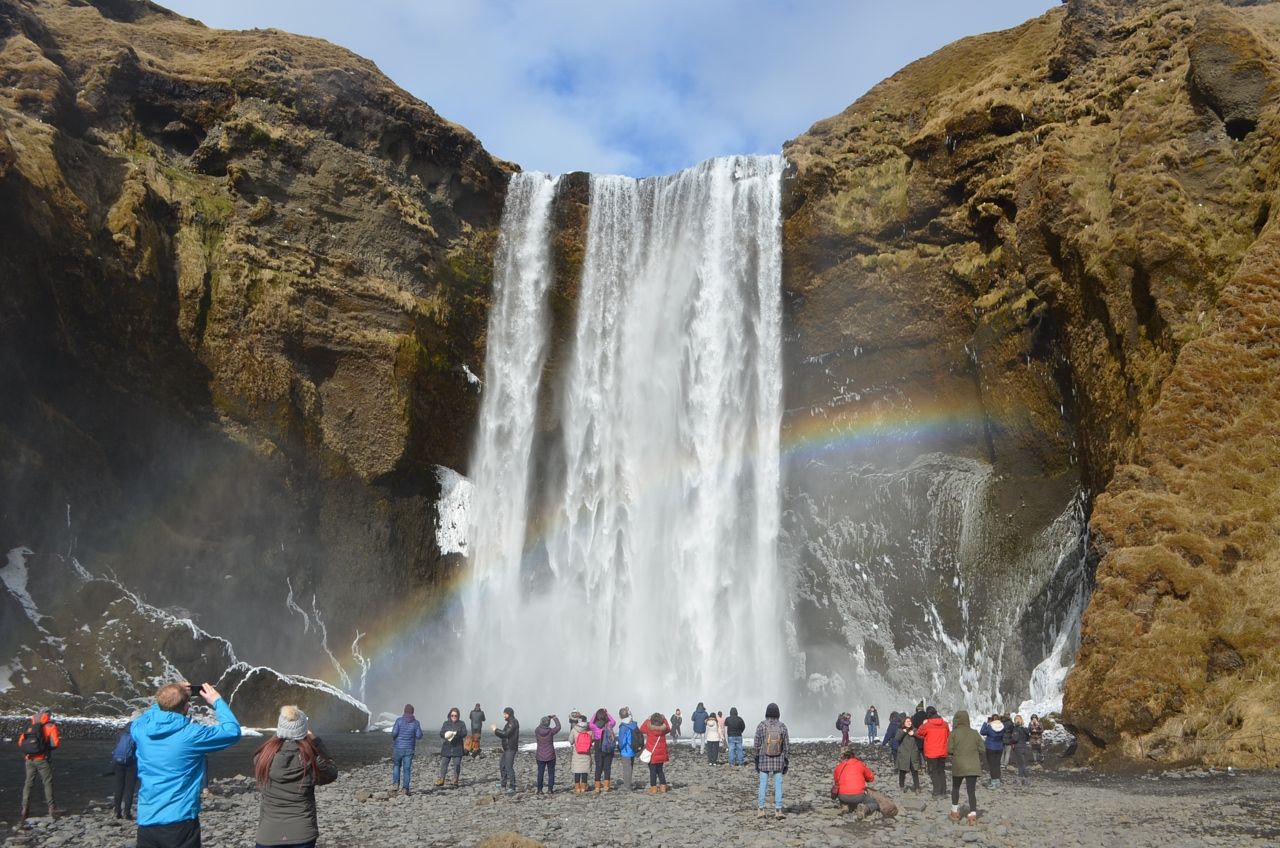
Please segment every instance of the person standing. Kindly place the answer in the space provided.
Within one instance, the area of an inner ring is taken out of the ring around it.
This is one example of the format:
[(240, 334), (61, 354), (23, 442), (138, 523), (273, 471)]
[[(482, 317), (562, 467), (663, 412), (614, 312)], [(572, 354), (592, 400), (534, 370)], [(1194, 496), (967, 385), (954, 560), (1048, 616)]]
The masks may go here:
[(931, 780), (933, 797), (942, 797), (946, 796), (945, 771), (950, 729), (946, 722), (939, 716), (935, 707), (929, 706), (925, 711), (925, 720), (923, 724), (916, 726), (916, 736), (922, 747), (922, 754)]
[(726, 719), (722, 710), (716, 712), (719, 730), (719, 738), (720, 744), (719, 749), (722, 751), (727, 751), (727, 730)]
[(264, 742), (254, 754), (254, 776), (260, 791), (260, 817), (256, 837), (257, 848), (272, 846), (295, 848), (314, 848), (319, 836), (314, 787), (331, 783), (337, 778), (337, 766), (321, 741), (310, 731), (308, 716), (296, 706), (286, 705), (280, 709), (275, 737)]
[(745, 757), (743, 741), (743, 737), (746, 727), (745, 720), (740, 717), (736, 707), (732, 707), (725, 723), (728, 749), (728, 758), (730, 766), (745, 766)]
[(620, 711), (620, 717), (621, 721), (618, 728), (619, 755), (621, 762), (624, 789), (629, 792), (634, 789), (633, 780), (634, 759), (644, 747), (639, 731), (639, 724), (632, 718), (630, 709), (624, 706)]
[(904, 715), (896, 711), (892, 711), (883, 741), (883, 743), (890, 746), (892, 751), (896, 756), (897, 747), (896, 740), (897, 734), (901, 727)]
[(469, 715), (471, 736), (470, 743), (470, 751), (472, 758), (479, 757), (481, 748), (481, 735), (486, 717), (480, 703), (477, 702)]
[(1013, 751), (1013, 731), (1014, 723), (1010, 714), (1006, 712), (999, 717), (1004, 727), (1002, 739), (1003, 746), (1002, 750), (1001, 765), (1002, 771), (1007, 770), (1010, 762)]
[(549, 779), (547, 784), (548, 794), (554, 794), (556, 755), (554, 743), (554, 738), (562, 729), (561, 723), (556, 715), (544, 716), (534, 732), (536, 747), (535, 757), (537, 764), (537, 794), (541, 795), (543, 791), (545, 773)]
[(402, 716), (398, 717), (394, 723), (391, 732), (393, 746), (392, 759), (392, 775), (393, 791), (398, 788), (406, 796), (410, 793), (411, 775), (413, 761), (416, 749), (416, 741), (423, 738), (421, 726), (415, 716), (413, 704), (405, 704)]
[(1021, 715), (1017, 714), (1013, 718), (1013, 725), (1010, 734), (1013, 750), (1013, 759), (1018, 772), (1019, 783), (1024, 786), (1029, 785), (1028, 769), (1030, 735)]
[(192, 694), (190, 683), (182, 682), (163, 685), (156, 693), (156, 703), (133, 723), (130, 730), (136, 749), (139, 784), (136, 847), (141, 848), (201, 848), (199, 815), (208, 754), (230, 747), (241, 739), (241, 727), (234, 714), (216, 689), (208, 683), (203, 683), (198, 695), (213, 708), (217, 723), (211, 726), (194, 722), (187, 715)]
[(990, 777), (990, 788), (999, 788), (1001, 784), (1001, 774), (1005, 727), (998, 714), (992, 714), (982, 727), (980, 733), (985, 741), (985, 752), (987, 767)]
[(683, 718), (681, 708), (677, 708), (670, 719), (670, 726), (672, 729), (672, 735), (675, 740), (679, 740), (682, 736), (682, 728)]
[(654, 713), (639, 729), (645, 740), (642, 761), (647, 756), (650, 779), (649, 794), (664, 793), (668, 791), (668, 785), (666, 780), (664, 766), (670, 756), (665, 736), (673, 731), (671, 724), (659, 713)]
[(504, 727), (500, 729), (495, 725), (491, 725), (491, 729), (501, 742), (500, 780), (502, 788), (506, 789), (508, 794), (515, 794), (517, 787), (516, 782), (515, 761), (519, 746), (520, 725), (514, 714), (513, 708), (508, 707), (503, 710)]
[(866, 726), (868, 734), (868, 744), (874, 745), (878, 739), (878, 731), (879, 723), (878, 712), (875, 706), (871, 704), (864, 717), (864, 725)]
[(850, 733), (851, 717), (848, 712), (841, 712), (837, 718), (836, 727), (841, 734), (841, 743), (842, 748), (848, 748), (850, 741)]
[[(115, 781), (114, 804), (115, 819), (133, 819), (133, 804), (137, 781), (137, 769), (136, 746), (131, 735), (132, 719), (122, 730), (118, 736), (112, 755), (112, 764)], [(136, 719), (140, 712), (133, 717)]]
[(57, 725), (51, 721), (51, 713), (48, 709), (36, 712), (17, 740), (17, 746), (24, 755), (25, 775), (22, 796), (20, 819), (25, 820), (30, 816), (30, 797), (37, 775), (41, 781), (49, 817), (53, 817), (56, 811), (53, 785), (52, 752), (60, 746), (60, 734)]
[(720, 725), (717, 715), (713, 713), (707, 716), (705, 724), (705, 748), (708, 765), (715, 765), (718, 757), (720, 742)]
[(701, 752), (705, 744), (706, 738), (706, 723), (708, 715), (703, 702), (699, 702), (694, 712), (691, 717), (692, 721), (693, 737), (693, 745), (695, 749)]
[(592, 736), (595, 765), (594, 789), (596, 794), (611, 791), (611, 769), (613, 760), (617, 750), (617, 737), (614, 729), (616, 721), (606, 708), (602, 707), (597, 710), (588, 728)]
[(840, 812), (854, 811), (860, 803), (863, 807), (861, 816), (880, 810), (879, 805), (867, 790), (867, 785), (875, 780), (875, 775), (855, 754), (851, 748), (844, 751), (844, 758), (836, 767), (833, 774), (833, 788), (836, 799), (844, 808)]
[(1040, 765), (1043, 761), (1042, 751), (1043, 739), (1043, 725), (1038, 715), (1033, 714), (1030, 719), (1028, 730), (1030, 741), (1029, 743), (1033, 762)]
[(436, 786), (444, 786), (449, 767), (452, 761), (453, 769), (452, 787), (458, 788), (460, 784), (460, 773), (467, 728), (460, 719), (460, 709), (456, 707), (450, 710), (439, 734), (442, 741), (440, 756), (441, 760)]
[(950, 820), (957, 822), (961, 820), (959, 801), (959, 788), (962, 781), (966, 785), (969, 807), (967, 816), (968, 824), (973, 825), (977, 824), (976, 793), (977, 778), (981, 773), (981, 763), (984, 752), (984, 745), (982, 736), (971, 728), (968, 712), (963, 710), (956, 712), (954, 719), (954, 730), (948, 740), (948, 752), (952, 757), (952, 779)]
[(574, 794), (581, 794), (587, 792), (587, 782), (592, 760), (593, 741), (589, 724), (584, 716), (579, 714), (575, 722), (570, 735), (571, 751), (571, 767), (574, 777)]
[(754, 744), (756, 769), (759, 775), (758, 790), (758, 817), (765, 817), (765, 802), (769, 778), (774, 778), (775, 818), (783, 819), (783, 778), (789, 766), (789, 735), (786, 725), (780, 721), (780, 711), (777, 703), (771, 703), (766, 707), (765, 719), (759, 723), (755, 733)]
[(922, 765), (922, 759), (918, 742), (915, 735), (916, 731), (909, 716), (902, 719), (902, 725), (897, 732), (894, 745), (895, 751), (895, 763), (898, 774), (899, 790), (905, 790), (906, 774), (910, 772), (913, 784), (913, 791), (918, 793), (920, 789), (919, 770)]

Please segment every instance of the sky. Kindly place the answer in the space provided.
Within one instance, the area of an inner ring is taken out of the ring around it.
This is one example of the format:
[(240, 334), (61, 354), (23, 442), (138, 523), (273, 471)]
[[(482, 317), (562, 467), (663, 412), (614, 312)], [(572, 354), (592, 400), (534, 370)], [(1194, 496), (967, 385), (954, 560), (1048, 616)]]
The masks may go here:
[(531, 170), (559, 173), (578, 170), (641, 176), (674, 172), (716, 155), (780, 152), (782, 144), (823, 118), (839, 113), (876, 83), (908, 63), (964, 36), (1013, 27), (1058, 5), (1059, 0), (896, 0), (448, 0), (159, 0), (164, 6), (218, 28), (272, 27), (331, 40), (374, 61), (393, 80), (446, 118), (469, 128), (492, 154)]

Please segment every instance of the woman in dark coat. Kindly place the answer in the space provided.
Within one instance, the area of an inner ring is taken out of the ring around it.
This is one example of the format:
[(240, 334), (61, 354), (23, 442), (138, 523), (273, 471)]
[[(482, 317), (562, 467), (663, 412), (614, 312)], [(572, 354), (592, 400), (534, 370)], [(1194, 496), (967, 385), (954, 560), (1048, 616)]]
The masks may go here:
[(441, 761), (436, 786), (444, 786), (451, 760), (453, 765), (453, 776), (452, 785), (456, 788), (460, 783), (460, 769), (465, 750), (464, 744), (467, 736), (467, 727), (460, 719), (460, 710), (456, 707), (449, 711), (446, 721), (442, 725), (439, 736), (442, 740), (441, 753)]
[(260, 819), (256, 836), (257, 848), (272, 846), (290, 846), (294, 848), (313, 848), (319, 836), (315, 800), (315, 786), (333, 782), (337, 775), (336, 766), (319, 739), (310, 732), (307, 715), (295, 706), (283, 706), (280, 711), (276, 735), (264, 743), (254, 755), (254, 774), (261, 793)]

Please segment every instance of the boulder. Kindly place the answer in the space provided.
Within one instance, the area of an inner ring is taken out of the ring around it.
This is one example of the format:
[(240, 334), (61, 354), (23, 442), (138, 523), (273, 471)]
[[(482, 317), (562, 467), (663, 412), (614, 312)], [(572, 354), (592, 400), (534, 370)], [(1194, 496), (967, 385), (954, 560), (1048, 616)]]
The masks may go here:
[(239, 663), (228, 670), (216, 684), (242, 724), (249, 727), (274, 728), (281, 705), (294, 704), (306, 712), (317, 735), (335, 732), (362, 731), (369, 725), (370, 712), (366, 706), (337, 688), (317, 679), (281, 673), (270, 668)]

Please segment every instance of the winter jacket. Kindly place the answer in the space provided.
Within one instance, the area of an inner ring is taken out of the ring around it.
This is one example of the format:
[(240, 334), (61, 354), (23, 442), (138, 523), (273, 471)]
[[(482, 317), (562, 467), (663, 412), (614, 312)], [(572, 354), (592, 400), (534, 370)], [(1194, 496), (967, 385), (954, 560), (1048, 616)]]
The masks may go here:
[(845, 714), (841, 714), (836, 723), (836, 729), (842, 733), (846, 733), (849, 731), (851, 723), (849, 718)]
[(1002, 742), (1005, 747), (1012, 746), (1013, 742), (1013, 729), (1015, 726), (1011, 718), (1007, 716), (1002, 716), (1001, 719), (1003, 726)]
[(576, 774), (585, 773), (591, 771), (592, 759), (591, 753), (580, 753), (578, 749), (579, 738), (584, 735), (591, 740), (591, 734), (589, 728), (585, 730), (572, 729), (570, 733), (571, 759), (571, 770)]
[(261, 788), (260, 817), (256, 839), (258, 845), (294, 845), (315, 840), (319, 837), (315, 799), (315, 786), (318, 777), (324, 784), (337, 778), (336, 766), (318, 737), (312, 739), (319, 755), (314, 769), (304, 768), (297, 740), (285, 740), (272, 760), (267, 784)]
[(518, 751), (519, 747), (520, 724), (513, 714), (503, 727), (494, 731), (495, 735), (501, 739), (501, 750), (506, 751)]
[(706, 732), (706, 722), (708, 717), (708, 713), (704, 706), (700, 703), (692, 715), (692, 725), (694, 734), (702, 734)]
[(1030, 738), (1030, 743), (1033, 748), (1041, 747), (1043, 735), (1043, 727), (1039, 719), (1034, 719), (1029, 723), (1028, 730)]
[(633, 720), (629, 720), (620, 724), (618, 728), (619, 755), (624, 758), (636, 757), (643, 746), (643, 742), (640, 737), (638, 723)]
[(983, 724), (980, 731), (981, 736), (984, 737), (986, 750), (995, 751), (1001, 751), (1004, 747), (1004, 724), (997, 719), (995, 722), (987, 723)]
[[(754, 740), (755, 762), (758, 772), (776, 773), (780, 772), (785, 774), (789, 766), (789, 737), (786, 725), (777, 719), (767, 719), (760, 722), (756, 730)], [(781, 734), (781, 754), (771, 756), (765, 753), (765, 746), (767, 737), (776, 733)]]
[(745, 734), (746, 725), (745, 720), (739, 716), (736, 708), (732, 708), (730, 715), (726, 720), (725, 724), (728, 738), (741, 737)]
[(605, 725), (598, 725), (594, 717), (589, 723), (588, 728), (593, 740), (596, 745), (600, 743), (603, 733), (604, 727), (616, 727), (616, 721), (610, 713), (606, 712), (606, 717), (607, 721)]
[(895, 718), (889, 722), (883, 742), (890, 745), (892, 750), (896, 756), (898, 746), (897, 735), (901, 727), (901, 719)]
[(949, 738), (947, 751), (952, 757), (952, 777), (980, 776), (982, 772), (982, 763), (984, 756), (984, 746), (982, 736), (971, 728), (968, 712), (961, 710), (956, 713), (954, 718), (955, 728)]
[(895, 765), (898, 771), (909, 771), (922, 768), (923, 762), (919, 745), (916, 738), (909, 730), (900, 728), (895, 735)]
[[(451, 721), (447, 720), (442, 724), (439, 736), (443, 740), (440, 753), (441, 757), (461, 757), (465, 754), (463, 745), (467, 732), (466, 725), (460, 720)], [(446, 738), (446, 734), (451, 731), (455, 732), (452, 739)]]
[(717, 717), (713, 715), (708, 717), (705, 726), (705, 731), (708, 742), (719, 742), (720, 736), (720, 729)]
[(396, 719), (391, 732), (394, 752), (412, 751), (416, 750), (416, 740), (423, 738), (421, 726), (418, 720), (408, 713)]
[(927, 719), (921, 726), (917, 727), (916, 734), (922, 745), (922, 752), (925, 759), (934, 759), (946, 757), (948, 750), (948, 737), (951, 731), (945, 720), (937, 716)]
[(875, 709), (869, 709), (866, 713), (864, 719), (864, 725), (868, 727), (879, 726), (878, 713)]
[(679, 737), (681, 732), (683, 720), (683, 716), (674, 714), (670, 718), (669, 723), (676, 737)]
[(200, 811), (200, 795), (206, 771), (206, 754), (230, 747), (240, 740), (241, 732), (240, 723), (222, 698), (212, 704), (218, 724), (208, 725), (197, 723), (181, 713), (165, 711), (155, 704), (132, 723), (131, 732), (136, 746), (139, 785), (137, 825), (142, 826), (172, 824), (197, 818)]
[(554, 736), (560, 732), (562, 727), (558, 717), (551, 717), (551, 723), (545, 726), (539, 725), (534, 731), (536, 746), (535, 760), (539, 762), (554, 762), (556, 758), (554, 743)]
[[(50, 713), (42, 712), (37, 716), (32, 717), (38, 727), (38, 732), (44, 735), (47, 750), (46, 753), (25, 755), (25, 759), (31, 761), (39, 761), (47, 759), (52, 751), (60, 746), (60, 734), (57, 725), (50, 720)], [(25, 730), (18, 735), (17, 744), (20, 748), (26, 736)]]
[(1014, 725), (1010, 731), (1011, 743), (1015, 748), (1024, 750), (1028, 749), (1030, 740), (1030, 734), (1027, 728), (1023, 726)]
[(660, 764), (668, 761), (668, 752), (666, 736), (672, 730), (669, 722), (664, 721), (662, 725), (654, 727), (648, 719), (639, 729), (645, 739), (644, 749), (651, 752), (650, 764)]
[(838, 795), (854, 796), (863, 794), (866, 790), (867, 784), (875, 781), (875, 774), (857, 757), (843, 760), (834, 768), (833, 781)]
[(486, 716), (483, 710), (473, 709), (469, 715), (471, 729), (471, 733), (477, 735), (482, 733)]

